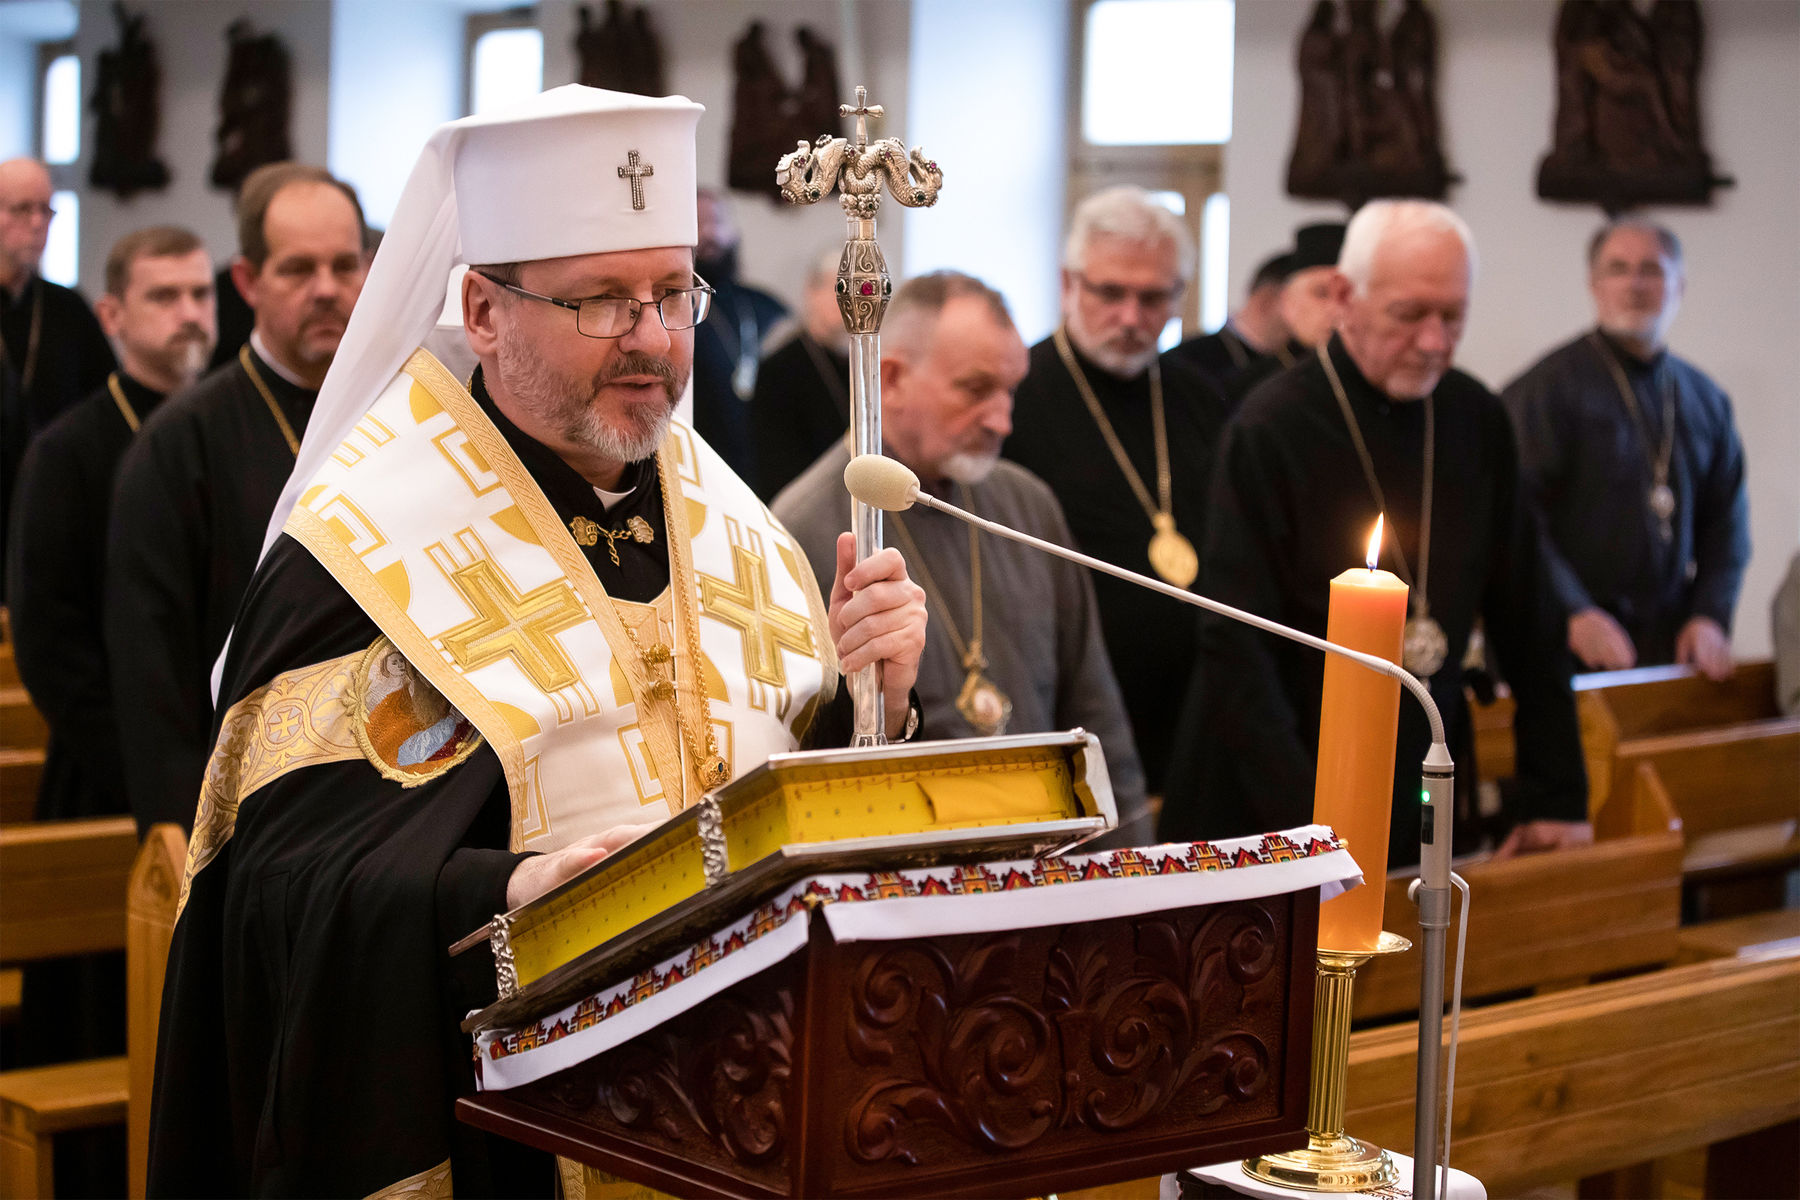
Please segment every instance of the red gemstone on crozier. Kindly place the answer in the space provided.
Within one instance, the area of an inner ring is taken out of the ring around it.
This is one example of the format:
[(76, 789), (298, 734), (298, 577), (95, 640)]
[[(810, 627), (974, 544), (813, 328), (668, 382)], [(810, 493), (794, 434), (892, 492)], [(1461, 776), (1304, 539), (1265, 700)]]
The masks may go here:
[(863, 282), (860, 287), (861, 294), (866, 296), (874, 294), (874, 289), (872, 283), (868, 282)]

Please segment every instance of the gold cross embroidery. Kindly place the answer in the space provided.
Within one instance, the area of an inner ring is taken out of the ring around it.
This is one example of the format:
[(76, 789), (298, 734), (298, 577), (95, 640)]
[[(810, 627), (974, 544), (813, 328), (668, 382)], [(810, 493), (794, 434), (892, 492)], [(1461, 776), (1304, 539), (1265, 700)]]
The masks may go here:
[(508, 655), (539, 690), (549, 693), (576, 683), (579, 677), (553, 635), (585, 620), (587, 615), (566, 579), (553, 580), (521, 596), (510, 581), (490, 560), (480, 559), (451, 573), (449, 578), (479, 615), (443, 635), (442, 643), (458, 667), (466, 672), (477, 670)]
[(732, 546), (735, 582), (731, 583), (700, 573), (701, 606), (708, 615), (738, 629), (744, 637), (746, 671), (751, 677), (773, 687), (786, 687), (785, 668), (779, 651), (782, 647), (816, 658), (812, 626), (806, 618), (774, 604), (768, 597), (771, 589), (767, 567), (762, 557), (740, 545)]

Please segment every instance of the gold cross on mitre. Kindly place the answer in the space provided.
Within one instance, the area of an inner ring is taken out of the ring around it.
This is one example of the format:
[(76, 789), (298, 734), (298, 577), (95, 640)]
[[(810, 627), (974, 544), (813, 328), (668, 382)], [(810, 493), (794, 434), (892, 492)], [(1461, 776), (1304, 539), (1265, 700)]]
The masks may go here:
[(732, 546), (735, 582), (730, 583), (702, 573), (699, 577), (702, 607), (708, 615), (738, 629), (744, 638), (746, 671), (751, 677), (773, 687), (786, 687), (786, 675), (779, 649), (786, 648), (808, 656), (816, 656), (812, 627), (807, 618), (775, 605), (769, 598), (771, 587), (764, 558), (740, 545)]
[(553, 635), (586, 620), (587, 614), (566, 579), (556, 579), (522, 595), (490, 560), (480, 559), (451, 573), (449, 578), (478, 615), (441, 636), (442, 644), (457, 666), (465, 672), (477, 670), (508, 656), (541, 692), (550, 693), (578, 682), (579, 676)]
[(642, 179), (654, 176), (654, 167), (648, 163), (640, 165), (640, 152), (635, 149), (628, 151), (628, 163), (617, 168), (618, 178), (629, 179), (632, 198), (632, 209), (642, 211), (645, 207), (645, 200)]

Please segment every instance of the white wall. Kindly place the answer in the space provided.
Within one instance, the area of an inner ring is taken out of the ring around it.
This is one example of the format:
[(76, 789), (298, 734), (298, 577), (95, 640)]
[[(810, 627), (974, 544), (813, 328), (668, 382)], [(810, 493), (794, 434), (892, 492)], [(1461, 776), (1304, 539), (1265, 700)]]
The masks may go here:
[[(1674, 349), (1715, 376), (1732, 397), (1748, 457), (1754, 555), (1738, 610), (1734, 644), (1740, 657), (1766, 656), (1770, 648), (1769, 602), (1800, 539), (1800, 187), (1800, 6), (1785, 0), (1719, 0), (1702, 5), (1706, 28), (1701, 117), (1718, 172), (1737, 178), (1737, 187), (1716, 192), (1714, 207), (1655, 210), (1685, 242), (1690, 280), (1688, 301), (1671, 337)], [(1558, 0), (1448, 0), (1437, 5), (1442, 58), (1440, 99), (1449, 162), (1467, 178), (1448, 197), (1476, 231), (1482, 260), (1460, 364), (1498, 389), (1543, 353), (1592, 321), (1583, 260), (1585, 240), (1602, 218), (1598, 208), (1547, 204), (1533, 193), (1537, 161), (1548, 147), (1554, 108), (1552, 37)], [(1291, 241), (1293, 227), (1315, 219), (1343, 219), (1342, 207), (1297, 203), (1282, 193), (1297, 104), (1293, 51), (1313, 0), (1259, 0), (1238, 4), (1234, 139), (1227, 154), (1226, 181), (1232, 204), (1231, 273), (1234, 300), (1262, 256)]]
[[(149, 224), (172, 223), (194, 229), (221, 263), (237, 251), (230, 192), (212, 187), (208, 177), (214, 153), (218, 94), (228, 54), (226, 27), (247, 12), (257, 31), (280, 33), (290, 53), (293, 89), (290, 134), (294, 156), (301, 161), (325, 163), (327, 151), (328, 85), (331, 50), (332, 5), (319, 0), (259, 0), (253, 5), (218, 3), (162, 3), (143, 6), (147, 37), (155, 43), (162, 66), (162, 127), (157, 150), (173, 179), (161, 192), (144, 192), (124, 202), (111, 193), (84, 188), (82, 195), (81, 288), (92, 297), (99, 286), (108, 249), (119, 236)], [(99, 53), (116, 45), (118, 27), (105, 0), (81, 0), (75, 44), (81, 60), (84, 92), (92, 89)], [(84, 113), (81, 179), (86, 179), (92, 158), (93, 117)]]
[(1067, 165), (1064, 119), (1067, 99), (1069, 20), (1066, 3), (1047, 0), (914, 0), (912, 7), (912, 119), (905, 132), (909, 143), (923, 146), (944, 167), (945, 183), (936, 207), (906, 212), (906, 276), (949, 267), (977, 276), (1006, 295), (1021, 334), (1029, 345), (1050, 333), (1059, 318), (1059, 265)]
[(367, 222), (380, 229), (387, 226), (418, 152), (437, 126), (462, 115), (466, 11), (444, 0), (332, 0), (328, 168), (357, 188)]

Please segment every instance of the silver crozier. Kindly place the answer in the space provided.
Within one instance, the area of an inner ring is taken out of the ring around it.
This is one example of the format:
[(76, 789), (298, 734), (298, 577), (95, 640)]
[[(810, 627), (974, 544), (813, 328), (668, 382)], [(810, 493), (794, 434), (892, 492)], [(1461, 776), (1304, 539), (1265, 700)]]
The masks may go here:
[[(840, 114), (855, 119), (854, 140), (822, 134), (813, 144), (802, 142), (777, 165), (777, 183), (782, 196), (793, 205), (817, 203), (836, 188), (846, 215), (847, 237), (835, 284), (840, 313), (849, 336), (849, 385), (850, 429), (854, 455), (883, 453), (880, 428), (880, 326), (893, 286), (876, 238), (876, 215), (884, 184), (897, 202), (909, 208), (934, 205), (943, 179), (937, 165), (918, 147), (909, 152), (898, 138), (868, 142), (866, 118), (884, 116), (881, 106), (868, 104), (865, 86), (855, 88), (855, 105), (840, 105)], [(876, 666), (869, 665), (849, 677), (854, 716), (853, 746), (885, 744), (881, 689)], [(881, 511), (854, 499), (851, 514), (858, 563), (882, 548)]]

